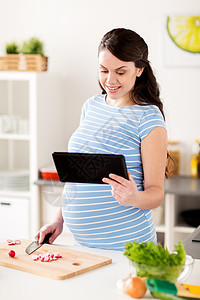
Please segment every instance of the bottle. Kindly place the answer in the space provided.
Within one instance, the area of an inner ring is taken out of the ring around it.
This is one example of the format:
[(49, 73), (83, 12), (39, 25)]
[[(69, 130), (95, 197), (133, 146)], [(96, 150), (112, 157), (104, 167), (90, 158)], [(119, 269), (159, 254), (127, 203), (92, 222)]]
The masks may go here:
[(192, 150), (191, 163), (191, 176), (195, 178), (200, 178), (200, 145), (199, 140), (195, 140), (193, 144)]

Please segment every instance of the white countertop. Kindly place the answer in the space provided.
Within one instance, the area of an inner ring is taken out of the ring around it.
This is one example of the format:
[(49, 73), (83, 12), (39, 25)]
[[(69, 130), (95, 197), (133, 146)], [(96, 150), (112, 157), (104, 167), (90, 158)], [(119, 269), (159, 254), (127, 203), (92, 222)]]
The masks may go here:
[[(51, 300), (59, 299), (76, 300), (127, 300), (133, 299), (117, 289), (116, 284), (118, 279), (127, 277), (130, 271), (128, 261), (121, 251), (111, 251), (81, 247), (76, 247), (75, 249), (112, 258), (113, 263), (102, 267), (65, 280), (55, 280), (24, 272), (0, 266), (0, 300), (12, 300), (16, 298), (22, 300), (34, 300), (38, 299)], [(197, 285), (200, 285), (200, 260), (196, 260), (191, 274), (186, 281), (186, 283)], [(145, 299), (153, 298), (147, 292)], [(74, 248), (70, 246), (67, 248)]]

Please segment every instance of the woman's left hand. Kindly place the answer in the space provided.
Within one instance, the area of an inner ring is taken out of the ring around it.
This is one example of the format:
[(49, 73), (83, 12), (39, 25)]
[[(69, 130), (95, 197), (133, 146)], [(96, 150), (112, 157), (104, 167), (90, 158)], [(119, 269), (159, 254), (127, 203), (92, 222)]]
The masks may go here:
[(111, 185), (112, 189), (112, 194), (113, 196), (119, 203), (120, 204), (124, 206), (135, 206), (137, 197), (139, 192), (137, 188), (137, 186), (135, 182), (130, 174), (130, 172), (128, 172), (128, 174), (129, 180), (115, 174), (109, 174), (109, 178), (103, 178), (102, 180), (103, 182)]

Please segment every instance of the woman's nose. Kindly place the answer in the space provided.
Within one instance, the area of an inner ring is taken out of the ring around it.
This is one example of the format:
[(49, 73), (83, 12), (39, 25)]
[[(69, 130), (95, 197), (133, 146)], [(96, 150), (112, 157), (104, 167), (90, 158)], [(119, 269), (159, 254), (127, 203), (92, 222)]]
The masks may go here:
[(117, 79), (116, 80), (116, 75), (110, 72), (109, 74), (108, 72), (107, 83), (112, 84), (116, 83)]

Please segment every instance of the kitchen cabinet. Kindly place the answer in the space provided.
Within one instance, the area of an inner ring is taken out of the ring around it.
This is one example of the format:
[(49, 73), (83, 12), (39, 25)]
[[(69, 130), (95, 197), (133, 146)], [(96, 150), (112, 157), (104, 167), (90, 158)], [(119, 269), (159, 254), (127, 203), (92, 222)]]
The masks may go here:
[[(1, 233), (1, 239), (5, 240), (9, 238), (17, 238), (15, 237), (23, 238), (27, 238), (29, 235), (29, 198), (21, 197), (8, 196), (4, 197), (0, 196), (0, 228), (2, 228)], [(23, 218), (23, 221), (21, 221), (21, 218)], [(20, 232), (20, 237), (19, 235)]]
[[(57, 149), (63, 150), (65, 141), (64, 130), (64, 106), (60, 85), (59, 78), (54, 78), (46, 72), (0, 72), (0, 147), (1, 151), (0, 162), (0, 222), (1, 228), (4, 228), (4, 236), (8, 238), (15, 235), (15, 237), (32, 238), (41, 226), (40, 217), (40, 200), (38, 186), (34, 184), (38, 177), (38, 170), (52, 162), (51, 153)], [(20, 175), (20, 172), (24, 173), (27, 175)]]

